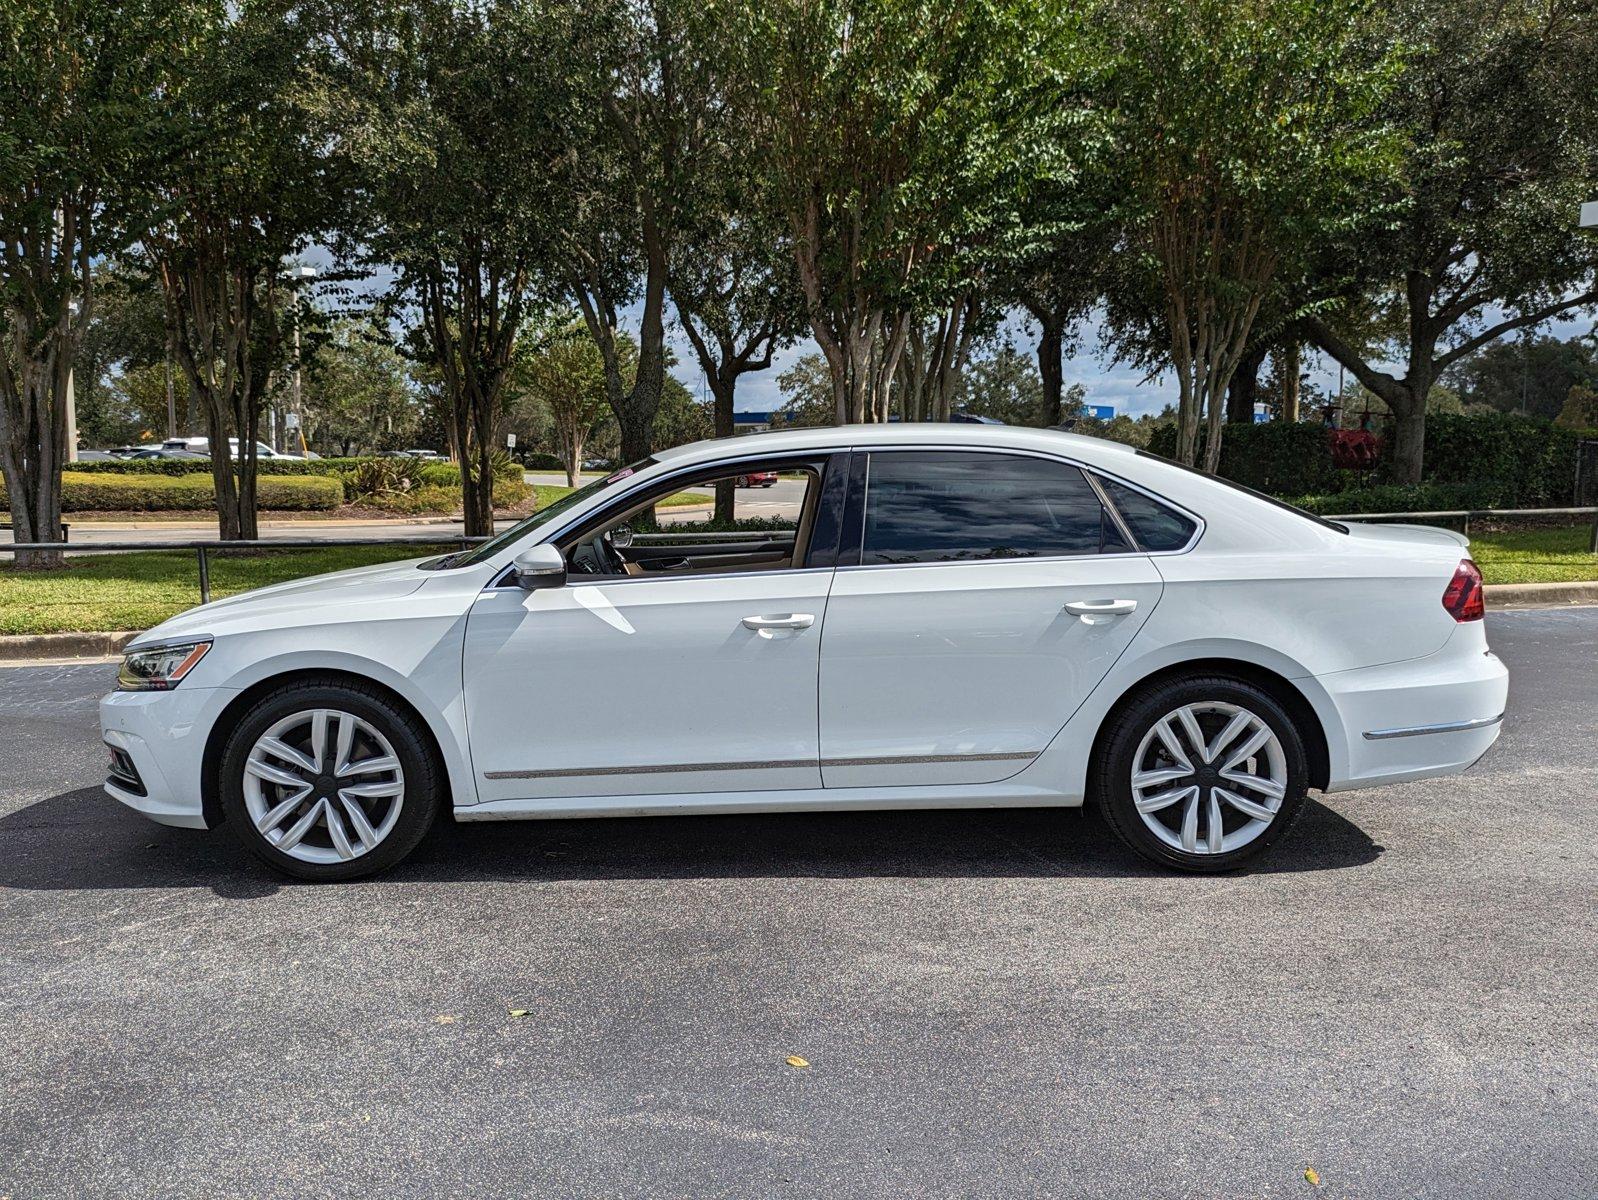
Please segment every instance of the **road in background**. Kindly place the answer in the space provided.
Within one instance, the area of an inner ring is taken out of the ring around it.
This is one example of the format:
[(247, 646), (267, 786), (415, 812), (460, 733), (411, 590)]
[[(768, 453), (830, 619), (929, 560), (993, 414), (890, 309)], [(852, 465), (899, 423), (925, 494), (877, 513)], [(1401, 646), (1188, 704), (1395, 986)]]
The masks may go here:
[(1592, 1194), (1598, 1130), (1598, 929), (1593, 921), (1598, 815), (1598, 610), (1491, 613), (1488, 632), (1511, 667), (1511, 710), (1497, 748), (1469, 776), (1318, 799), (1255, 872), (1190, 878), (1156, 872), (1117, 846), (1093, 812), (1028, 810), (598, 820), (440, 827), (389, 877), (314, 887), (284, 882), (236, 848), (226, 829), (202, 834), (153, 826), (104, 796), (93, 701), (112, 682), (110, 666), (0, 669), (0, 1196), (126, 1196), (944, 1197), (1570, 1197)]

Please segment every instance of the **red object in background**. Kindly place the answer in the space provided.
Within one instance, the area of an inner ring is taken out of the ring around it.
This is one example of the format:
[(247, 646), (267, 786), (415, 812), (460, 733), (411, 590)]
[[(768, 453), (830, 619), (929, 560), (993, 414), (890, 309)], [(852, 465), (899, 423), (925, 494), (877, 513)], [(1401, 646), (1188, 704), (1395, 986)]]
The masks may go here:
[(1363, 471), (1373, 469), (1379, 461), (1380, 445), (1375, 435), (1367, 430), (1330, 430), (1331, 450), (1334, 466), (1340, 469)]
[(778, 473), (774, 472), (759, 472), (738, 476), (735, 482), (736, 487), (771, 487), (778, 481)]

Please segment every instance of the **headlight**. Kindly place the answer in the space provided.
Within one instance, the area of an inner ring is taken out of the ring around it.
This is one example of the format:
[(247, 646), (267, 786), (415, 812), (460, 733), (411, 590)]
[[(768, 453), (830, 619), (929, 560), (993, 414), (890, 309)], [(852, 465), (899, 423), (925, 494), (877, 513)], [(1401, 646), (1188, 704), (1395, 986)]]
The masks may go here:
[(156, 691), (173, 689), (211, 649), (210, 639), (168, 644), (132, 650), (126, 654), (118, 676), (118, 689), (134, 691)]

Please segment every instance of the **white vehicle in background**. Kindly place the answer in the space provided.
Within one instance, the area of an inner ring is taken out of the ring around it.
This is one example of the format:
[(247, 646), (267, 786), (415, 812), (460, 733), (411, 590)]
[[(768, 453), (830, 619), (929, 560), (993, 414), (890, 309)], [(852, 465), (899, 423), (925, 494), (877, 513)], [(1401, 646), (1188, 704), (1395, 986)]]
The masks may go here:
[[(136, 638), (100, 717), (111, 756), (110, 795), (161, 822), (201, 828), (227, 823), (260, 858), (295, 876), (340, 880), (387, 868), (406, 856), (440, 813), (471, 821), (652, 814), (1095, 804), (1136, 852), (1176, 870), (1219, 871), (1243, 865), (1285, 835), (1311, 788), (1332, 792), (1464, 771), (1493, 744), (1504, 712), (1508, 675), (1486, 644), (1480, 577), (1459, 535), (1420, 526), (1342, 527), (1116, 443), (1042, 430), (943, 424), (803, 429), (680, 447), (595, 481), (471, 551), (281, 584), (193, 609)], [(791, 527), (709, 532), (671, 525), (635, 536), (630, 523), (667, 495), (769, 470), (804, 482)]]
[[(160, 444), (163, 450), (179, 450), (207, 456), (211, 453), (209, 439), (205, 437), (184, 437), (167, 439)], [(264, 442), (255, 441), (257, 459), (294, 458), (300, 457), (278, 452)], [(237, 458), (239, 450), (239, 439), (229, 438), (229, 457)]]

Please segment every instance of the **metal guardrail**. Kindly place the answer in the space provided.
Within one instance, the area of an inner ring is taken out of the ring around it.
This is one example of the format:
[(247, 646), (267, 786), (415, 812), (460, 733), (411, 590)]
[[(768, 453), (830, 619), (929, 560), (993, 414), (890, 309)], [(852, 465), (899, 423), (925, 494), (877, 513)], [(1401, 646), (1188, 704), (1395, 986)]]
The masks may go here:
[(1442, 520), (1459, 520), (1461, 534), (1469, 534), (1471, 520), (1481, 518), (1563, 516), (1592, 516), (1594, 520), (1589, 548), (1591, 553), (1598, 554), (1598, 507), (1591, 506), (1556, 508), (1491, 509), (1449, 510), (1422, 512), (1368, 513), (1326, 515), (1325, 520), (1424, 523), (1435, 523)]
[(188, 541), (131, 541), (80, 543), (28, 543), (0, 542), (0, 552), (45, 551), (63, 552), (72, 554), (137, 551), (191, 551), (196, 553), (201, 603), (210, 603), (209, 556), (215, 552), (242, 549), (313, 549), (337, 546), (399, 546), (412, 545), (420, 547), (457, 546), (464, 548), (490, 540), (481, 536), (445, 535), (440, 537), (394, 538), (272, 539)]

